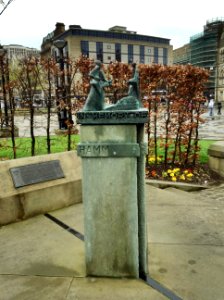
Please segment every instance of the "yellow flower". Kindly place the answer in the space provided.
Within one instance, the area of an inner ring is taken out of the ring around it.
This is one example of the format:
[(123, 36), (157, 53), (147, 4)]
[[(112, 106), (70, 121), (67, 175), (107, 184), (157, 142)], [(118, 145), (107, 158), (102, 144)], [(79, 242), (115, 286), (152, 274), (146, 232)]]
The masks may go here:
[(154, 163), (155, 162), (155, 158), (154, 157), (150, 157), (149, 160), (149, 162)]
[(188, 170), (186, 170), (185, 169), (184, 174), (188, 174)]
[(177, 179), (174, 175), (172, 178), (172, 181), (176, 181)]
[(183, 173), (180, 177), (181, 180), (185, 180), (185, 175)]
[(189, 178), (190, 178), (194, 175), (192, 173), (188, 173), (186, 176)]
[(169, 169), (168, 168), (167, 173), (171, 173), (172, 171), (173, 170)]
[(176, 168), (172, 171), (175, 173), (179, 172), (180, 170), (180, 168)]
[(173, 172), (169, 174), (171, 175), (169, 176), (174, 177), (174, 173)]

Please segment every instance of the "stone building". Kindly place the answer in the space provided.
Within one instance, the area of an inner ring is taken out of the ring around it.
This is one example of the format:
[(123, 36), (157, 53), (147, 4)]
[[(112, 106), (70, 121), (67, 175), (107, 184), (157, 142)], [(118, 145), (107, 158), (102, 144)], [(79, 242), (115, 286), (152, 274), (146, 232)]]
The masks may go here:
[(173, 51), (173, 60), (174, 64), (185, 64), (189, 63), (193, 65), (208, 69), (210, 71), (210, 75), (206, 91), (208, 96), (214, 97), (216, 101), (224, 101), (224, 19), (220, 18), (216, 19), (208, 20), (204, 26), (203, 32), (191, 36), (189, 44), (183, 46)]
[(7, 55), (8, 59), (12, 60), (19, 59), (30, 56), (40, 56), (40, 50), (39, 50), (35, 48), (31, 48), (20, 45), (15, 44), (11, 44), (9, 45), (5, 45), (3, 46), (6, 51), (7, 49)]
[(103, 63), (107, 64), (114, 61), (120, 61), (126, 63), (132, 63), (130, 62), (150, 64), (155, 63), (166, 65), (171, 65), (173, 62), (173, 48), (170, 44), (170, 39), (158, 37), (137, 34), (135, 31), (129, 31), (126, 27), (120, 26), (115, 26), (106, 31), (102, 30), (83, 29), (80, 25), (70, 25), (66, 31), (64, 23), (57, 23), (55, 29), (44, 38), (41, 47), (41, 57), (48, 57), (51, 55), (57, 55), (54, 43), (57, 40), (64, 40), (66, 43), (63, 51), (64, 55), (68, 55), (72, 58), (77, 58), (82, 54), (95, 60), (97, 59), (102, 61)]
[(173, 53), (173, 64), (186, 64), (190, 63), (191, 51), (190, 44), (185, 44), (185, 45), (181, 47), (174, 50)]

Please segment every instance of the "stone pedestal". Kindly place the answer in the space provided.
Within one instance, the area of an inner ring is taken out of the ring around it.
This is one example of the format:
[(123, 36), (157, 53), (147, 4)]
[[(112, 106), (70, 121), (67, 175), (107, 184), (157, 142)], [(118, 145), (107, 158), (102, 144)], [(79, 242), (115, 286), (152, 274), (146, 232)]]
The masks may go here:
[[(83, 179), (83, 196), (85, 220), (85, 238), (86, 260), (87, 276), (119, 277), (132, 277), (136, 278), (147, 275), (147, 247), (144, 192), (144, 167), (145, 149), (143, 141), (144, 137), (144, 123), (147, 117), (147, 111), (143, 110), (145, 118), (140, 116), (138, 111), (120, 119), (116, 116), (121, 116), (120, 112), (113, 115), (110, 112), (86, 113), (88, 118), (83, 115), (77, 115), (78, 119), (78, 123), (81, 123), (81, 141), (78, 147), (78, 155), (82, 157)], [(103, 113), (104, 118), (100, 118), (101, 113)]]
[(224, 177), (224, 141), (218, 141), (209, 146), (208, 151), (208, 156), (209, 160), (208, 161), (210, 169), (211, 169), (217, 173), (221, 176)]

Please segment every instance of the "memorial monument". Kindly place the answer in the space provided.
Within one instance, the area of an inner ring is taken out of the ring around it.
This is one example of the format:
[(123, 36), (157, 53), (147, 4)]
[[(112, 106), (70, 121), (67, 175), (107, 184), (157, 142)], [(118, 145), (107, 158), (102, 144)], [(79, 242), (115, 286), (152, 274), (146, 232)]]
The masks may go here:
[(101, 63), (96, 62), (96, 66), (90, 73), (90, 80), (91, 88), (84, 109), (77, 113), (77, 122), (81, 124), (80, 133), (81, 140), (78, 146), (78, 155), (82, 157), (84, 215), (85, 231), (86, 271), (88, 276), (117, 277), (130, 277), (137, 278), (146, 276), (148, 272), (147, 253), (147, 242), (144, 187), (145, 183), (145, 156), (147, 147), (144, 143), (144, 124), (148, 119), (148, 110), (143, 108), (139, 96), (139, 81), (137, 67), (133, 66), (133, 78), (128, 81), (129, 88), (128, 95), (113, 105), (104, 105), (103, 87), (112, 83), (106, 80), (101, 68)]

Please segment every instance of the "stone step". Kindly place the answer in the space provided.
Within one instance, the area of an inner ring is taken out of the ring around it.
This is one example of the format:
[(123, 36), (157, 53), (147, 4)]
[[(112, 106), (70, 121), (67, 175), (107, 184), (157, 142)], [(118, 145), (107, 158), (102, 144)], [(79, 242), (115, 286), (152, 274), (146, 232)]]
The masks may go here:
[(196, 191), (206, 189), (209, 187), (206, 185), (202, 185), (180, 182), (176, 182), (161, 180), (150, 179), (146, 179), (146, 184), (148, 184), (162, 189), (170, 187), (175, 187), (173, 188), (179, 189), (183, 191)]
[(195, 205), (195, 196), (191, 193), (173, 188), (163, 189), (150, 185), (146, 185), (146, 193), (147, 205), (163, 205), (161, 206), (167, 205), (172, 206), (181, 205), (185, 206), (186, 205)]

